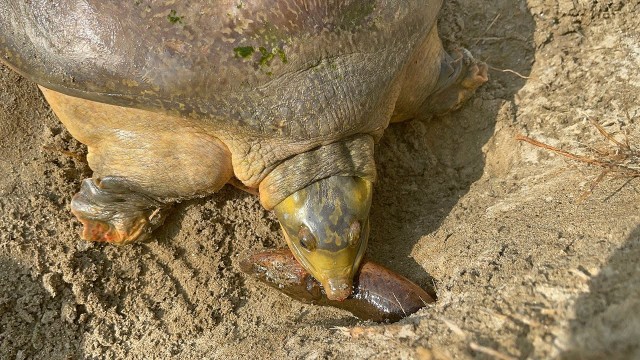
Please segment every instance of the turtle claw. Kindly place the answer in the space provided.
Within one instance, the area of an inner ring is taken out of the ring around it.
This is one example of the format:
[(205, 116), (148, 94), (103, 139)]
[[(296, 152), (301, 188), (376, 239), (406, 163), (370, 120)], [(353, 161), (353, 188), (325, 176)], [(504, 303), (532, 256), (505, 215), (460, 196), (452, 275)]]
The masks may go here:
[(73, 198), (71, 204), (71, 211), (83, 225), (82, 238), (90, 241), (105, 242), (122, 245), (137, 241), (143, 240), (149, 236), (151, 232), (163, 223), (166, 213), (166, 206), (143, 192), (134, 185), (123, 178), (113, 177), (107, 177), (100, 179), (84, 179), (80, 191)]
[(128, 228), (129, 232), (123, 231), (122, 226), (115, 225), (107, 222), (82, 217), (78, 212), (74, 212), (74, 214), (83, 225), (83, 230), (81, 236), (84, 240), (100, 242), (106, 242), (118, 245), (123, 245), (138, 240), (144, 229), (144, 223), (143, 219), (138, 219), (133, 225)]
[(449, 56), (442, 62), (440, 78), (433, 94), (427, 98), (423, 106), (427, 112), (436, 115), (443, 115), (456, 110), (468, 99), (473, 95), (478, 87), (488, 81), (488, 67), (485, 63), (476, 61), (468, 50), (462, 48), (454, 51), (454, 57)]

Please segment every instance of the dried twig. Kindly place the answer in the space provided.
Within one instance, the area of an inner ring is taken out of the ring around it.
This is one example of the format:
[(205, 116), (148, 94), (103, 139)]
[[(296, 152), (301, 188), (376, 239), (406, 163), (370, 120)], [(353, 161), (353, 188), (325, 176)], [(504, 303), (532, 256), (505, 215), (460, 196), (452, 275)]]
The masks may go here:
[(593, 191), (606, 177), (619, 178), (626, 178), (630, 180), (640, 177), (640, 151), (631, 147), (627, 137), (624, 142), (619, 141), (610, 133), (605, 130), (601, 125), (594, 121), (590, 121), (598, 131), (607, 141), (615, 146), (614, 151), (606, 151), (592, 150), (598, 157), (594, 157), (579, 155), (544, 143), (523, 135), (517, 135), (516, 140), (523, 141), (573, 160), (581, 162), (585, 164), (602, 168), (601, 173), (591, 183), (588, 190), (583, 193), (579, 200), (582, 200), (590, 195)]
[(526, 76), (519, 73), (513, 70), (509, 69), (502, 69), (491, 66), (489, 66), (490, 69), (498, 71), (510, 73), (514, 74), (519, 77), (525, 79), (533, 79), (532, 77)]
[(493, 20), (488, 26), (482, 34), (480, 39), (477, 39), (475, 43), (474, 42), (474, 46), (478, 44), (478, 42), (482, 40), (482, 36), (483, 36), (488, 33), (488, 32), (495, 24), (500, 17), (502, 13), (498, 13)]
[(617, 140), (609, 133), (599, 124), (596, 122), (592, 120), (590, 120), (591, 124), (594, 125), (601, 135), (603, 135), (606, 139), (615, 144), (622, 149), (629, 151), (631, 150), (628, 140), (628, 138), (625, 144), (622, 143)]

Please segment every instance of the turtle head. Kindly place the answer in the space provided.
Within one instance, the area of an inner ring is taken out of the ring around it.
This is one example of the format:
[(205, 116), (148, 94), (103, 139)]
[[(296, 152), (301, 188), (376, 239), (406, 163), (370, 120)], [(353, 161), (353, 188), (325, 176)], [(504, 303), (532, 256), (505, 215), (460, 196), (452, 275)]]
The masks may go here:
[(310, 274), (322, 284), (329, 299), (341, 301), (347, 298), (352, 292), (353, 278), (358, 269), (367, 245), (369, 233), (369, 214), (372, 192), (372, 183), (359, 177), (333, 176), (315, 182), (289, 196), (274, 208), (288, 245), (298, 261)]

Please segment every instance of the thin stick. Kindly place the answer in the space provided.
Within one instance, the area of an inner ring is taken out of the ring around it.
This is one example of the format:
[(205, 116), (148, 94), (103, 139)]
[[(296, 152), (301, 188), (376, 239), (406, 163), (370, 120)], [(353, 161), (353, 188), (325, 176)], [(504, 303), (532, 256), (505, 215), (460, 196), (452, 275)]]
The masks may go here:
[(592, 193), (593, 195), (593, 191), (601, 182), (610, 171), (607, 168), (600, 173), (596, 179), (592, 181), (590, 187), (589, 185), (589, 189), (584, 191), (582, 195), (579, 197), (578, 202), (581, 202), (588, 198)]
[(534, 78), (527, 76), (525, 76), (513, 70), (509, 69), (502, 69), (491, 66), (489, 66), (490, 69), (503, 72), (515, 74), (517, 76), (524, 79), (534, 79)]
[[(501, 15), (501, 13), (498, 13), (491, 23), (489, 25), (485, 30), (482, 35), (483, 36), (491, 29)], [(481, 39), (478, 39), (474, 44), (474, 46), (478, 44), (479, 41), (481, 41)]]
[(634, 179), (633, 177), (631, 178), (630, 178), (625, 182), (617, 189), (611, 194), (604, 199), (604, 201), (608, 201), (609, 200), (614, 196), (620, 192), (623, 188), (631, 183)]
[(600, 133), (603, 136), (608, 140), (623, 149), (628, 150), (630, 149), (629, 144), (624, 144), (618, 141), (608, 132), (599, 124), (595, 121), (590, 119), (591, 124), (596, 127), (596, 128)]
[(473, 38), (474, 40), (481, 41), (501, 41), (507, 39), (506, 37), (480, 37), (478, 38)]
[(600, 133), (604, 138), (617, 147), (617, 151), (613, 154), (609, 151), (603, 151), (596, 149), (590, 149), (598, 158), (593, 158), (577, 155), (541, 142), (520, 134), (516, 136), (516, 140), (527, 142), (533, 145), (556, 153), (567, 158), (584, 163), (601, 167), (602, 171), (591, 183), (588, 190), (585, 190), (577, 201), (582, 201), (592, 194), (595, 188), (608, 176), (615, 178), (628, 178), (625, 184), (605, 199), (605, 201), (609, 199), (618, 192), (633, 179), (640, 178), (640, 169), (637, 162), (640, 157), (640, 152), (632, 148), (627, 135), (624, 143), (617, 140), (599, 124), (593, 120), (589, 119), (591, 123)]
[(640, 173), (626, 166), (606, 161), (603, 161), (586, 157), (584, 156), (576, 155), (567, 151), (551, 146), (528, 137), (520, 134), (519, 134), (514, 138), (517, 140), (526, 142), (531, 144), (559, 154), (570, 159), (597, 166), (608, 168), (612, 170), (617, 171), (624, 173), (627, 173), (631, 176), (640, 176)]
[(586, 157), (573, 154), (569, 152), (538, 141), (523, 135), (519, 134), (514, 138), (517, 140), (526, 142), (538, 147), (557, 153), (570, 159), (587, 163), (594, 165), (600, 166), (607, 167), (612, 164), (604, 162)]

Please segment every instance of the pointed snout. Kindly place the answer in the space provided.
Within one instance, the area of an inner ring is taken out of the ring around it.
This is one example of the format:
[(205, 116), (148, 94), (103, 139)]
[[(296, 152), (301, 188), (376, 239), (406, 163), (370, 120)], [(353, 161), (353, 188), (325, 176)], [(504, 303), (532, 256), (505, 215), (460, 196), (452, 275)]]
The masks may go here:
[(351, 278), (334, 278), (329, 280), (322, 284), (325, 291), (328, 299), (338, 301), (343, 301), (348, 298), (351, 294), (353, 290), (353, 284)]

